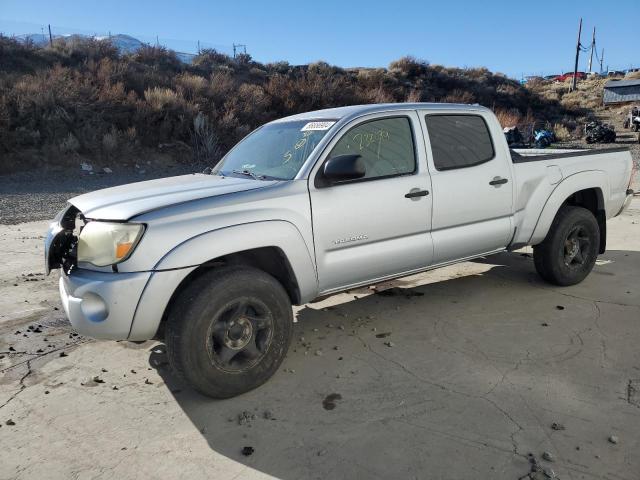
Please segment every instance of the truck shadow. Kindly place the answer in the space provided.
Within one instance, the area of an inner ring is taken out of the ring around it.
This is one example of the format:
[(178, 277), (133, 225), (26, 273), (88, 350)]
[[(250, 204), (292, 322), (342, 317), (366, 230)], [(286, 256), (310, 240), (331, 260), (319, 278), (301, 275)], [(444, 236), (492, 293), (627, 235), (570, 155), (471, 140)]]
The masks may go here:
[[(489, 472), (498, 464), (526, 473), (527, 459), (512, 456), (514, 424), (525, 409), (521, 395), (532, 396), (527, 383), (503, 387), (504, 376), (516, 366), (520, 375), (540, 375), (590, 354), (584, 350), (584, 324), (594, 316), (594, 299), (625, 305), (640, 305), (636, 278), (640, 267), (640, 251), (611, 251), (602, 256), (592, 274), (580, 285), (563, 289), (543, 283), (536, 275), (530, 254), (502, 253), (456, 267), (455, 274), (463, 271), (466, 275), (431, 283), (434, 273), (388, 283), (391, 290), (385, 295), (358, 290), (298, 309), (292, 348), (280, 369), (270, 381), (252, 392), (227, 400), (211, 400), (183, 385), (170, 373), (163, 344), (152, 348), (149, 364), (159, 372), (179, 405), (215, 452), (256, 470), (284, 479), (315, 478), (417, 478), (468, 478), (471, 464), (476, 472)], [(450, 462), (452, 451), (466, 459), (460, 462)], [(566, 366), (567, 383), (572, 381)]]

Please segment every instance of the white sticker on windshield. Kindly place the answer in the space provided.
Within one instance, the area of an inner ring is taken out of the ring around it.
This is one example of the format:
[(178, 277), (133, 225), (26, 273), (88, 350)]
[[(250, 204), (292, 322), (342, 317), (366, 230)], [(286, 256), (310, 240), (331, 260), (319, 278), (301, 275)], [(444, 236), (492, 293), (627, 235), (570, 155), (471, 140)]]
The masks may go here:
[(305, 125), (300, 131), (318, 131), (327, 130), (337, 122), (333, 121), (316, 121), (314, 122), (310, 122)]

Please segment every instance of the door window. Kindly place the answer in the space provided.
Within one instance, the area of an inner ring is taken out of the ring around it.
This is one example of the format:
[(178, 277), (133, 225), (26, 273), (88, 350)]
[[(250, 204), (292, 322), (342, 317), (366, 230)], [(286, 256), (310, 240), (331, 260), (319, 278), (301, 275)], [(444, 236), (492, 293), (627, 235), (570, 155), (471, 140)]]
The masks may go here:
[(359, 125), (351, 129), (340, 139), (331, 152), (330, 157), (347, 154), (360, 154), (364, 161), (366, 170), (365, 179), (372, 179), (413, 173), (416, 168), (416, 160), (412, 130), (409, 119), (405, 117), (393, 117), (384, 119), (370, 121)]
[(429, 115), (425, 117), (435, 168), (439, 170), (446, 170), (469, 167), (484, 163), (494, 158), (495, 154), (489, 130), (483, 118), (478, 115), (441, 115)]

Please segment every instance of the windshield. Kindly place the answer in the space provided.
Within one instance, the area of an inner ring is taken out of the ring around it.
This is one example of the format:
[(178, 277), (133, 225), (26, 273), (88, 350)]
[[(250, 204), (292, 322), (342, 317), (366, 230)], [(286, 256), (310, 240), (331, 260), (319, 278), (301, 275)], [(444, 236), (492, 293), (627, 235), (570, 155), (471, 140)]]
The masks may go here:
[(289, 180), (294, 178), (308, 157), (335, 121), (305, 121), (279, 122), (265, 125), (248, 136), (239, 143), (226, 155), (212, 173), (228, 176), (245, 176), (268, 180), (272, 179)]

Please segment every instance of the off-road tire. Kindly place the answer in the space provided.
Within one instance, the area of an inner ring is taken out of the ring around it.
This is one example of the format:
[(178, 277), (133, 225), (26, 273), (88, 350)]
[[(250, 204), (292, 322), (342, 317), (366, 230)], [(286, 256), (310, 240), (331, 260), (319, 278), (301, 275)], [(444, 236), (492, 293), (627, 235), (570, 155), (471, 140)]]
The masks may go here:
[[(242, 266), (225, 266), (210, 270), (195, 279), (182, 290), (172, 304), (166, 324), (165, 340), (169, 362), (177, 376), (203, 394), (216, 398), (229, 398), (249, 391), (265, 383), (276, 371), (284, 359), (291, 341), (293, 330), (293, 315), (289, 296), (280, 283), (270, 275), (258, 269)], [(272, 333), (268, 345), (255, 365), (251, 365), (244, 371), (228, 371), (218, 365), (212, 352), (210, 332), (220, 315), (226, 315), (224, 308), (236, 301), (243, 301), (247, 298), (264, 305), (272, 323)]]
[[(574, 285), (581, 282), (592, 270), (598, 255), (600, 239), (600, 230), (596, 219), (592, 212), (582, 207), (572, 206), (564, 206), (559, 211), (553, 221), (549, 231), (544, 241), (533, 247), (534, 255), (534, 265), (539, 275), (547, 282), (562, 286)], [(580, 256), (585, 260), (580, 264), (566, 264), (567, 255), (566, 248), (568, 237), (576, 229), (584, 233), (584, 238), (588, 239), (588, 244)]]

